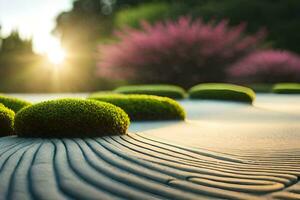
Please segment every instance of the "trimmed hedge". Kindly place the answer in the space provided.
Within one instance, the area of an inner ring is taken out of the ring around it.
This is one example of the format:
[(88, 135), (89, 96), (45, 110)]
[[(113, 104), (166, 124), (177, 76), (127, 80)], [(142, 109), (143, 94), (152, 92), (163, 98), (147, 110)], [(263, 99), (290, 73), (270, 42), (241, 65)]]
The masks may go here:
[(272, 90), (274, 93), (283, 94), (300, 94), (300, 83), (278, 83), (273, 86)]
[(170, 85), (132, 85), (128, 86), (123, 86), (118, 88), (114, 90), (114, 92), (126, 94), (144, 94), (160, 96), (167, 97), (174, 99), (181, 99), (185, 97), (185, 93), (184, 89), (178, 86)]
[(21, 109), (27, 106), (31, 105), (31, 103), (24, 100), (19, 99), (17, 98), (1, 95), (0, 96), (0, 103), (1, 103), (6, 107), (14, 111), (14, 112), (18, 112)]
[(243, 102), (252, 103), (255, 98), (255, 93), (252, 89), (238, 85), (221, 83), (208, 83), (204, 84), (200, 84), (193, 87), (189, 90), (189, 97), (192, 99), (210, 99), (219, 100), (238, 101)]
[(89, 100), (77, 99), (61, 99), (57, 100), (54, 100), (38, 103), (20, 110), (15, 117), (15, 130), (17, 135), (25, 137), (92, 137), (108, 135), (118, 135), (125, 134), (130, 122), (127, 114), (120, 108), (108, 103)]
[(130, 95), (120, 94), (102, 94), (104, 95), (93, 96), (89, 98), (93, 99), (106, 102), (111, 103), (122, 108), (129, 116), (132, 121), (158, 120), (185, 120), (185, 112), (183, 108), (176, 101), (166, 97), (162, 97), (149, 95), (142, 95), (134, 94)]
[(13, 135), (14, 129), (14, 122), (15, 112), (10, 109), (6, 107), (2, 104), (0, 104), (0, 137), (11, 135)]

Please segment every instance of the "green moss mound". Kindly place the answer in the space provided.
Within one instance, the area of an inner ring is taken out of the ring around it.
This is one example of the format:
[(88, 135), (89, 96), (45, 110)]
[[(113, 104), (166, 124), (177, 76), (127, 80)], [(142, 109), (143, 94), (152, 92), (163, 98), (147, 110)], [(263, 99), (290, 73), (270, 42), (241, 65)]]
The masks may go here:
[(0, 104), (0, 137), (6, 136), (13, 135), (14, 129), (14, 122), (15, 112), (10, 109), (6, 107), (2, 104)]
[(6, 107), (14, 111), (14, 112), (18, 112), (21, 109), (27, 106), (31, 105), (31, 103), (17, 98), (1, 95), (0, 96), (0, 103), (1, 103)]
[(300, 94), (300, 83), (278, 83), (273, 86), (272, 90), (274, 93), (283, 94)]
[(111, 103), (122, 108), (129, 116), (131, 120), (135, 121), (158, 120), (185, 120), (185, 112), (183, 108), (176, 101), (166, 97), (162, 97), (149, 95), (140, 95), (110, 94), (101, 95), (90, 97), (92, 99)]
[(143, 94), (160, 96), (167, 97), (174, 99), (181, 99), (185, 97), (185, 93), (184, 89), (178, 86), (170, 85), (133, 85), (129, 86), (123, 86), (118, 88), (114, 90), (114, 92), (126, 94)]
[(98, 92), (94, 92), (89, 95), (89, 98), (98, 97), (100, 95), (105, 95), (116, 94), (116, 92), (112, 91), (96, 91)]
[(125, 134), (130, 122), (127, 114), (120, 108), (108, 103), (96, 101), (79, 99), (60, 99), (58, 100), (54, 100), (38, 103), (20, 110), (15, 117), (15, 131), (18, 136), (29, 137), (92, 137), (108, 135), (118, 135)]
[(252, 103), (255, 98), (255, 93), (252, 89), (245, 87), (232, 84), (214, 83), (207, 83), (205, 84), (200, 84), (193, 87), (189, 90), (189, 97), (192, 99), (206, 99), (219, 100), (236, 101), (248, 103)]
[(258, 84), (253, 84), (245, 85), (245, 86), (250, 88), (254, 91), (256, 92), (254, 93), (268, 93), (272, 92), (272, 84), (256, 83)]

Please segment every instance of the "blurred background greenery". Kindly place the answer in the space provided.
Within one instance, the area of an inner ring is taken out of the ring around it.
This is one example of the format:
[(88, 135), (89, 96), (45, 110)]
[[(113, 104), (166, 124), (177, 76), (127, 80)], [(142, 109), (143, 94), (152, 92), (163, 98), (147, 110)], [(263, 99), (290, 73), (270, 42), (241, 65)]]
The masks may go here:
[(33, 50), (31, 39), (22, 39), (16, 30), (6, 37), (0, 35), (0, 92), (71, 92), (90, 91), (104, 89), (110, 89), (125, 82), (104, 79), (96, 76), (96, 54), (98, 44), (109, 43), (115, 40), (113, 32), (125, 27), (140, 28), (140, 21), (144, 20), (153, 23), (163, 20), (176, 19), (182, 16), (201, 17), (206, 21), (228, 19), (231, 25), (236, 25), (242, 22), (247, 22), (247, 33), (253, 33), (264, 27), (268, 30), (268, 36), (265, 45), (278, 49), (286, 49), (300, 54), (300, 25), (300, 0), (191, 0), (96, 0), (75, 0), (71, 10), (63, 12), (57, 16), (53, 34), (60, 39), (63, 47), (68, 52), (63, 69), (57, 69), (56, 64), (48, 61), (44, 55), (36, 54)]

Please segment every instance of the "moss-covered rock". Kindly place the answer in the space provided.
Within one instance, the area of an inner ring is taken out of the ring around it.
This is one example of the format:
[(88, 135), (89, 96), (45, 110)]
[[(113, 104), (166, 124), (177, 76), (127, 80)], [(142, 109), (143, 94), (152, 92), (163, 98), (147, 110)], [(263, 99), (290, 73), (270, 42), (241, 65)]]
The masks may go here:
[(29, 137), (92, 137), (108, 135), (116, 135), (125, 134), (130, 122), (127, 114), (123, 110), (118, 107), (108, 103), (96, 101), (79, 99), (60, 99), (58, 100), (54, 100), (38, 103), (20, 110), (15, 117), (15, 131), (18, 136)]
[(31, 103), (17, 98), (1, 95), (0, 96), (0, 103), (1, 103), (6, 107), (14, 111), (14, 112), (18, 112), (21, 109), (27, 106), (31, 105)]
[(128, 86), (123, 86), (118, 88), (113, 91), (115, 92), (125, 94), (143, 94), (160, 96), (167, 97), (174, 99), (181, 99), (185, 97), (185, 90), (182, 88), (177, 86), (171, 85), (132, 85)]
[(273, 86), (272, 90), (274, 93), (283, 94), (300, 94), (300, 83), (278, 83)]
[(136, 95), (114, 94), (105, 94), (91, 97), (89, 98), (93, 99), (111, 103), (122, 108), (129, 116), (132, 121), (160, 120), (185, 120), (185, 112), (183, 108), (176, 101), (166, 97), (162, 97), (150, 95)]
[(14, 128), (14, 122), (15, 112), (10, 109), (6, 107), (2, 104), (0, 104), (0, 137), (11, 135), (12, 135), (14, 131), (13, 126)]
[(245, 87), (232, 84), (216, 83), (206, 83), (204, 84), (200, 84), (193, 87), (189, 90), (189, 97), (192, 99), (206, 99), (219, 100), (238, 101), (243, 102), (252, 103), (255, 98), (255, 93), (252, 89)]

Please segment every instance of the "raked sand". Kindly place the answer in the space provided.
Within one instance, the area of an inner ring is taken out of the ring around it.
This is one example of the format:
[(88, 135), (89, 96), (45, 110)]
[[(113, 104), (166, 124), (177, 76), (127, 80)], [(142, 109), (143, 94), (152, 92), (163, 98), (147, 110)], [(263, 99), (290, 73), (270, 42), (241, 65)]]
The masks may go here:
[[(253, 106), (235, 103), (212, 101), (193, 101), (185, 100), (180, 102), (187, 111), (187, 120), (183, 122), (135, 122), (130, 125), (129, 135), (89, 139), (54, 139), (48, 140), (32, 139), (32, 140), (13, 137), (0, 138), (0, 199), (155, 199), (300, 199), (300, 96), (276, 95), (266, 94), (259, 95)], [(36, 102), (42, 100), (56, 98), (58, 95), (20, 96)], [(75, 96), (85, 97), (84, 94)]]

